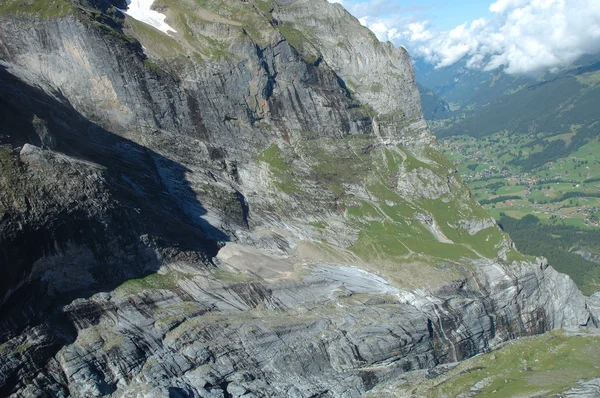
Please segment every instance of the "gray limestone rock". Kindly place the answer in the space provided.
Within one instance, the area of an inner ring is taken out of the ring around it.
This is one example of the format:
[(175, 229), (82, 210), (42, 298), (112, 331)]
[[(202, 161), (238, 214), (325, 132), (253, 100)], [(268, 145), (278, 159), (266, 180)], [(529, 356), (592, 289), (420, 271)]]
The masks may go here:
[(600, 396), (600, 378), (597, 378), (586, 382), (582, 382), (575, 387), (559, 395), (559, 397), (563, 398), (592, 398)]

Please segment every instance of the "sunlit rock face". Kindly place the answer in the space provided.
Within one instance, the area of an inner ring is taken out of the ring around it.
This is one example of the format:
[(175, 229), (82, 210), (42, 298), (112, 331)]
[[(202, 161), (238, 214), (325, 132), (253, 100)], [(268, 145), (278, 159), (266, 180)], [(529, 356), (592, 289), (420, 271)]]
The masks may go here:
[[(339, 5), (318, 0), (196, 3), (191, 1), (132, 2), (124, 16), (125, 5), (107, 1), (77, 2), (58, 0), (15, 9), (12, 2), (0, 5), (0, 272), (0, 395), (13, 396), (246, 396), (358, 396), (400, 374), (470, 357), (508, 339), (558, 328), (595, 324), (598, 318), (571, 280), (540, 260), (523, 258), (472, 197), (424, 124), (410, 60), (404, 50), (380, 43)], [(133, 12), (142, 9), (149, 15), (165, 15), (152, 21)]]

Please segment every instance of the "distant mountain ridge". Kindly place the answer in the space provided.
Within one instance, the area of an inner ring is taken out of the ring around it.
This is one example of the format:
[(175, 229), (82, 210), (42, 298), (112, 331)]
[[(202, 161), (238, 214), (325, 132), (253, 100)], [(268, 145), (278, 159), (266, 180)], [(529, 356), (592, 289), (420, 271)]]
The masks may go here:
[(419, 90), (422, 108), (424, 117), (428, 120), (432, 120), (443, 119), (449, 116), (450, 112), (451, 112), (448, 103), (433, 93), (433, 91), (425, 87), (420, 84), (417, 84)]
[(429, 117), (434, 122), (431, 126), (438, 137), (465, 134), (473, 136), (483, 136), (506, 130), (517, 133), (538, 134), (549, 136), (570, 132), (571, 128), (594, 129), (592, 133), (585, 131), (585, 136), (594, 136), (599, 129), (592, 127), (598, 119), (600, 96), (600, 65), (599, 58), (595, 56), (585, 56), (563, 71), (553, 73), (549, 72), (539, 77), (518, 76), (508, 75), (500, 69), (493, 71), (484, 71), (466, 68), (464, 60), (448, 67), (436, 69), (422, 61), (416, 63), (415, 70), (419, 83), (431, 90), (450, 105), (452, 113), (442, 120)]

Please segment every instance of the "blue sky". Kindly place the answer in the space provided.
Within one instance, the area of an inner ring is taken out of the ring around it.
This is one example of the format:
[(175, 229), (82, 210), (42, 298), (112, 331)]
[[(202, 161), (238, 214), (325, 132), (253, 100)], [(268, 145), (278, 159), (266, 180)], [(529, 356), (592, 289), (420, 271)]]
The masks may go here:
[(398, 46), (405, 46), (413, 58), (421, 58), (439, 67), (451, 65), (461, 59), (467, 61), (467, 67), (491, 70), (501, 67), (509, 74), (532, 74), (563, 67), (571, 63), (584, 54), (595, 54), (600, 52), (600, 0), (496, 0), (488, 1), (466, 0), (462, 1), (450, 0), (329, 0), (339, 2), (364, 25), (371, 29), (381, 41), (390, 41)]
[[(492, 2), (472, 0), (467, 1), (445, 0), (441, 0), (427, 4), (431, 7), (423, 10), (424, 18), (430, 20), (430, 22), (440, 29), (448, 30), (466, 22), (469, 22), (482, 17), (489, 17), (489, 7)], [(426, 3), (416, 1), (415, 3)]]
[(344, 6), (349, 10), (361, 9), (361, 14), (368, 13), (367, 9), (377, 10), (383, 16), (390, 16), (395, 14), (419, 20), (428, 20), (441, 29), (451, 29), (458, 25), (489, 15), (489, 7), (492, 1), (486, 1), (468, 0), (464, 1), (448, 0), (419, 1), (415, 0), (399, 1), (382, 1), (346, 0), (342, 0)]

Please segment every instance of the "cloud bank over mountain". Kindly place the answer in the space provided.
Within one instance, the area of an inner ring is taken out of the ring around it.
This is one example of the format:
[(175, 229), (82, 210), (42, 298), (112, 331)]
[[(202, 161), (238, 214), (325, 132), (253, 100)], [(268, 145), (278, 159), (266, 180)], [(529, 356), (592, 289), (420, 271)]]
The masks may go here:
[(600, 52), (600, 0), (498, 0), (489, 6), (491, 17), (477, 19), (460, 25), (450, 30), (438, 31), (428, 20), (417, 20), (407, 15), (407, 11), (392, 7), (386, 13), (381, 10), (393, 3), (385, 0), (374, 0), (368, 3), (342, 4), (377, 35), (380, 40), (387, 40), (407, 48), (414, 57), (421, 57), (439, 67), (449, 66), (466, 56), (468, 67), (489, 70), (503, 67), (508, 74), (532, 74), (547, 70), (556, 69), (569, 64), (584, 54)]

